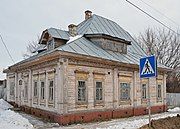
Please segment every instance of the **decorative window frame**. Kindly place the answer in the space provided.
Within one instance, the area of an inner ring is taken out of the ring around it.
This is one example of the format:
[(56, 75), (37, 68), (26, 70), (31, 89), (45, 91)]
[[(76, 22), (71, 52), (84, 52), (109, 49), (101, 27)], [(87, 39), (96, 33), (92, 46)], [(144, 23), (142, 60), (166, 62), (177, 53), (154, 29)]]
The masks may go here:
[[(120, 82), (119, 85), (119, 100), (122, 102), (127, 101), (131, 101), (131, 83), (129, 82)], [(129, 98), (127, 99), (122, 99), (121, 93), (122, 95), (122, 85), (120, 84), (125, 84), (129, 85)]]
[[(55, 79), (53, 78), (49, 79), (48, 80), (48, 99), (47, 97), (48, 101), (48, 106), (54, 106), (55, 98)], [(50, 99), (50, 82), (53, 81), (53, 93), (52, 91), (53, 95), (53, 99), (51, 101)]]
[(28, 102), (28, 96), (29, 92), (28, 94), (28, 88), (29, 84), (28, 80), (24, 80), (23, 85), (24, 83), (24, 101), (27, 102)]
[[(55, 43), (53, 38), (52, 38), (50, 39), (49, 39), (47, 43), (48, 49), (49, 50), (53, 50), (55, 47)], [(50, 44), (51, 44), (51, 45), (50, 46)]]
[[(38, 87), (39, 83), (38, 80), (33, 80), (33, 104), (38, 104), (38, 94), (39, 96), (38, 91), (39, 93)], [(37, 91), (36, 92), (37, 92), (35, 96), (35, 84), (36, 82), (37, 84)]]
[[(95, 105), (102, 105), (103, 107), (104, 103), (104, 92), (105, 94), (104, 89), (105, 89), (104, 86), (104, 81), (102, 80), (97, 80), (97, 78), (94, 82), (94, 101)], [(102, 84), (102, 100), (97, 100), (96, 97), (96, 84), (97, 82), (101, 82)]]
[[(105, 73), (101, 72), (93, 72), (93, 77), (94, 83), (93, 81), (94, 85), (94, 106), (104, 106), (105, 104)], [(96, 100), (96, 82), (102, 82), (102, 100)]]
[[(157, 102), (162, 102), (163, 101), (162, 97), (163, 99), (163, 80), (159, 79), (158, 79), (156, 81), (156, 98)], [(161, 87), (161, 97), (158, 97), (158, 85), (162, 86)]]
[[(120, 71), (118, 74), (118, 98), (119, 106), (124, 105), (131, 105), (132, 101), (133, 98), (132, 97), (133, 92), (132, 94), (133, 90), (132, 92), (133, 89), (132, 88), (133, 80), (133, 72), (125, 71)], [(130, 92), (129, 90), (130, 94), (129, 93), (130, 98), (128, 99), (121, 99), (121, 85), (120, 84), (122, 83), (126, 83), (130, 85)]]
[[(83, 106), (87, 107), (88, 101), (88, 88), (87, 83), (88, 85), (89, 72), (81, 71), (75, 71), (75, 74), (76, 86), (75, 90), (76, 94), (76, 98), (75, 96), (76, 100), (76, 106), (78, 107), (79, 106)], [(85, 101), (79, 101), (78, 98), (78, 87), (79, 81), (84, 81), (85, 82), (85, 86), (86, 90), (84, 91), (86, 92), (85, 95), (86, 99), (85, 97)]]
[(9, 92), (11, 97), (15, 97), (15, 82), (14, 81), (10, 81), (10, 92)]
[[(45, 100), (46, 90), (46, 84), (45, 80), (40, 80), (40, 104), (43, 105), (45, 104)], [(42, 81), (44, 84), (44, 98), (42, 98)]]
[[(46, 96), (48, 104), (48, 107), (54, 107), (55, 105), (55, 89), (56, 91), (55, 86), (56, 88), (55, 84), (56, 86), (55, 79), (56, 74), (55, 76), (56, 72), (55, 74), (56, 71), (55, 68), (53, 68), (48, 70), (47, 71), (47, 76), (46, 74), (47, 82), (47, 86), (45, 87), (47, 87), (46, 91), (47, 95)], [(50, 81), (53, 81), (53, 100), (49, 100), (49, 91)]]
[[(141, 103), (147, 104), (148, 102), (148, 79), (141, 79), (140, 87), (141, 91), (140, 89), (141, 93)], [(145, 85), (146, 85), (146, 98), (143, 98), (142, 96), (143, 92), (142, 89), (143, 91), (142, 86)]]

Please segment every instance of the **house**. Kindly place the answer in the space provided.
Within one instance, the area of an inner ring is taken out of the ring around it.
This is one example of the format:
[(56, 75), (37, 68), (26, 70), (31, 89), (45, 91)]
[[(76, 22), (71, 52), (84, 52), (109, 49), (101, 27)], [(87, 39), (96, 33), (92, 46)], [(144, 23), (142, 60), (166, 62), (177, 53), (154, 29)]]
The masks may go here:
[(85, 11), (85, 20), (78, 25), (70, 24), (67, 31), (54, 28), (50, 28), (43, 31), (39, 43), (41, 45), (38, 50), (38, 54), (31, 57), (11, 66), (4, 71), (7, 75), (7, 100), (17, 106), (19, 106), (26, 112), (48, 119), (50, 119), (63, 125), (72, 123), (87, 122), (101, 120), (147, 114), (147, 88), (150, 83), (151, 105), (151, 112), (154, 113), (166, 111), (166, 74), (168, 68), (158, 63), (158, 74), (157, 78), (151, 78), (148, 83), (148, 79), (140, 79), (139, 74), (139, 58), (146, 56), (146, 54), (130, 34), (113, 21), (95, 14), (90, 11)]
[(0, 80), (0, 99), (4, 98), (2, 99), (6, 100), (7, 95), (6, 94), (6, 79), (2, 80)]

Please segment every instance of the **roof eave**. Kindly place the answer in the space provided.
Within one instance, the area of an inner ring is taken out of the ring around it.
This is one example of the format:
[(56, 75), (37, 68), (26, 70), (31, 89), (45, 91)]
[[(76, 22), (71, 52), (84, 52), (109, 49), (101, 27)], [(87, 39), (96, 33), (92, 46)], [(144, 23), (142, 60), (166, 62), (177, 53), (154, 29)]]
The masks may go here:
[(120, 42), (124, 43), (128, 45), (131, 45), (131, 41), (127, 41), (127, 40), (116, 37), (111, 36), (106, 34), (84, 34), (85, 37), (89, 38), (94, 37), (98, 37), (96, 38), (100, 37), (105, 38), (111, 40)]

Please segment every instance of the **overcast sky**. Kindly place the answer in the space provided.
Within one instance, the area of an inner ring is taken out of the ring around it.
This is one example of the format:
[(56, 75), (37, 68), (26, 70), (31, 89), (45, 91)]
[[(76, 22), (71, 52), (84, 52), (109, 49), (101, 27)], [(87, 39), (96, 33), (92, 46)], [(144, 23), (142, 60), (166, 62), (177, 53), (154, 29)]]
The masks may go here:
[[(67, 26), (71, 23), (77, 24), (84, 20), (84, 10), (91, 10), (95, 14), (103, 16), (116, 22), (133, 36), (138, 36), (139, 33), (144, 31), (147, 27), (162, 27), (162, 26), (138, 10), (124, 0), (0, 0), (0, 33), (3, 37), (4, 41), (9, 49), (9, 50), (12, 55), (13, 59), (17, 62), (23, 59), (22, 55), (26, 50), (27, 44), (31, 41), (35, 41), (38, 35), (40, 36), (43, 30), (47, 28), (53, 27), (67, 30)], [(180, 24), (180, 0), (129, 0), (157, 18), (167, 25), (173, 29), (177, 29)], [(2, 70), (13, 64), (6, 51), (1, 41), (0, 42), (0, 79), (4, 79), (6, 75), (2, 74)], [(165, 17), (145, 4), (143, 1), (152, 6), (159, 11), (172, 19), (176, 24), (169, 20)]]

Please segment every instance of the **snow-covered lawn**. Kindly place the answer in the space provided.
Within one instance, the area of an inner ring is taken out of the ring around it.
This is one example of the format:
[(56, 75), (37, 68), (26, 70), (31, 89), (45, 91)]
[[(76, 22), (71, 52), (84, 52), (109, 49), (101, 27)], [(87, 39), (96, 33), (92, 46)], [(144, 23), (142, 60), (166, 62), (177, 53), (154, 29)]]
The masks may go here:
[[(128, 118), (116, 119), (109, 121), (95, 123), (81, 124), (65, 126), (64, 127), (62, 126), (57, 129), (137, 129), (142, 126), (148, 124), (148, 115), (144, 115), (146, 116), (137, 116)], [(179, 113), (180, 115), (180, 108), (178, 107), (177, 107), (173, 109), (169, 109), (168, 112), (157, 114), (152, 115), (152, 119), (156, 120), (157, 119), (169, 117), (175, 116)], [(54, 128), (52, 129), (56, 129), (58, 128)]]
[(29, 121), (28, 120), (17, 113), (16, 113), (13, 111), (12, 111), (8, 109), (13, 107), (12, 106), (2, 99), (0, 99), (0, 129), (33, 129), (33, 125), (29, 123)]
[[(36, 129), (36, 127), (40, 127), (44, 129), (48, 128), (49, 129), (137, 129), (142, 126), (146, 124), (148, 124), (148, 115), (142, 116), (137, 116), (128, 118), (116, 119), (109, 121), (99, 122), (93, 123), (72, 125), (66, 126), (59, 126), (58, 128), (58, 124), (53, 124), (52, 123), (44, 122), (37, 118), (27, 114), (24, 114), (20, 115), (20, 114), (10, 110), (7, 109), (12, 108), (12, 106), (10, 105), (5, 101), (1, 99), (0, 100), (0, 129), (33, 129), (33, 124)], [(157, 119), (175, 116), (178, 114), (180, 114), (180, 108), (178, 107), (177, 107), (173, 109), (169, 109), (168, 112), (152, 115), (152, 119), (156, 120)], [(54, 125), (57, 126), (53, 128)]]

